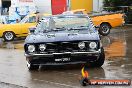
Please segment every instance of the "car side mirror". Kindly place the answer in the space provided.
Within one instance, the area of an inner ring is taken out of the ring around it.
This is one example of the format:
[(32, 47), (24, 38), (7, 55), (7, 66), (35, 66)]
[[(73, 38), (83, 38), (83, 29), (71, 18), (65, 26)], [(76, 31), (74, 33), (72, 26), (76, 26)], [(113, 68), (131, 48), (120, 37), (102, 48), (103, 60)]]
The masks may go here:
[(100, 26), (95, 26), (96, 29), (99, 30)]
[(36, 29), (36, 27), (30, 27), (29, 30), (30, 34), (34, 34), (34, 33)]
[(100, 28), (100, 26), (95, 26), (95, 28)]

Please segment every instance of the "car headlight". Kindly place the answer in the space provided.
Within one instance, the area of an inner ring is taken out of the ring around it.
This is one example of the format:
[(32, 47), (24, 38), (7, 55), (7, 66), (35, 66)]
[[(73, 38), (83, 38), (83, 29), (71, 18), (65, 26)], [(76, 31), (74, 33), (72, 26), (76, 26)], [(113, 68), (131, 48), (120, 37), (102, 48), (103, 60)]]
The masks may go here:
[(40, 51), (44, 51), (46, 49), (46, 45), (44, 44), (40, 44), (39, 47)]
[(84, 49), (85, 47), (85, 43), (83, 42), (79, 42), (78, 46), (80, 49)]
[(30, 52), (34, 52), (35, 50), (35, 46), (33, 45), (29, 45), (28, 48), (29, 53)]
[(89, 46), (91, 49), (95, 49), (97, 46), (96, 42), (90, 42)]

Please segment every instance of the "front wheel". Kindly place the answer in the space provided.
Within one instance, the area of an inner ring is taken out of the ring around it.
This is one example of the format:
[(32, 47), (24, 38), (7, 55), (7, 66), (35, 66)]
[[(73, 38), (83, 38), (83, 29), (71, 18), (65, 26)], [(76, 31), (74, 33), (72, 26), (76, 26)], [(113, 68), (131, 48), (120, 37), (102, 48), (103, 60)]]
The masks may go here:
[(27, 66), (29, 70), (38, 70), (39, 69), (39, 65), (34, 65), (31, 63), (27, 61)]
[(105, 55), (104, 50), (105, 49), (101, 48), (101, 52), (98, 59), (96, 61), (92, 62), (90, 62), (90, 66), (95, 67), (101, 67), (104, 63), (105, 59)]
[(109, 24), (105, 23), (103, 23), (102, 25), (101, 23), (99, 30), (99, 34), (104, 35), (102, 36), (107, 36), (110, 32), (111, 26)]
[(14, 40), (15, 36), (16, 35), (12, 32), (8, 31), (9, 32), (4, 32), (3, 35), (4, 40), (6, 41), (10, 41)]

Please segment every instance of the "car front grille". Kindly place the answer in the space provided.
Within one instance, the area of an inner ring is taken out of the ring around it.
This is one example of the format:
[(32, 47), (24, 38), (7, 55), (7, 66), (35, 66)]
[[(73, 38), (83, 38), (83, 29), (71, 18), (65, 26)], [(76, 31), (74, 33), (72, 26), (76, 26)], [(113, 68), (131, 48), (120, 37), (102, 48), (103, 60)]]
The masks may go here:
[[(48, 54), (52, 53), (56, 53), (71, 52), (81, 52), (90, 51), (89, 44), (91, 41), (84, 41), (82, 42), (85, 42), (85, 48), (84, 49), (80, 49), (78, 46), (78, 43), (82, 41), (74, 41), (70, 42), (72, 41), (68, 42), (60, 42), (46, 43), (42, 43), (32, 44), (31, 45), (35, 45), (36, 51), (35, 49), (35, 53), (50, 53)], [(42, 44), (46, 44), (46, 50), (42, 52), (41, 50), (40, 52), (39, 45)], [(94, 50), (98, 50), (100, 45), (99, 46), (99, 42), (97, 41), (93, 41), (97, 43), (97, 48)], [(25, 47), (26, 52), (27, 51), (27, 47)], [(30, 44), (25, 45), (27, 46), (30, 45)]]
[(80, 52), (89, 51), (89, 45), (90, 41), (86, 41), (85, 43), (86, 47), (84, 49), (80, 49), (78, 46), (78, 43), (80, 42), (63, 42), (51, 43), (47, 43), (46, 46), (47, 46), (45, 52), (50, 53), (57, 53), (70, 52)]
[(72, 52), (74, 50), (78, 50), (79, 48), (78, 47), (78, 43), (62, 42), (60, 43), (55, 43), (47, 44), (47, 46), (46, 51), (49, 52)]

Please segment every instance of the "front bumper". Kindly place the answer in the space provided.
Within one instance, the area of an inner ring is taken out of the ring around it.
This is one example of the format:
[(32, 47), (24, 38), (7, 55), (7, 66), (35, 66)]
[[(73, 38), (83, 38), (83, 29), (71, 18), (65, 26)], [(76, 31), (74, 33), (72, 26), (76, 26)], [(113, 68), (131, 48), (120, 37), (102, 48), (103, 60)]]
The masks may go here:
[(37, 56), (50, 57), (54, 57), (54, 55), (59, 55), (70, 54), (71, 56), (82, 55), (89, 55), (89, 56), (93, 55), (97, 55), (101, 53), (101, 52), (100, 48), (98, 51), (84, 52), (70, 52), (58, 53), (46, 54), (42, 53), (36, 54), (38, 53), (32, 53), (26, 54), (25, 52), (25, 56), (28, 57), (33, 56)]
[(96, 61), (98, 59), (101, 52), (100, 48), (98, 51), (84, 52), (68, 52), (60, 53), (44, 54), (34, 54), (36, 53), (32, 54), (34, 53), (30, 54), (25, 54), (25, 55), (27, 59), (27, 61), (29, 61), (34, 64), (39, 65), (60, 65), (71, 64), (84, 63)]

